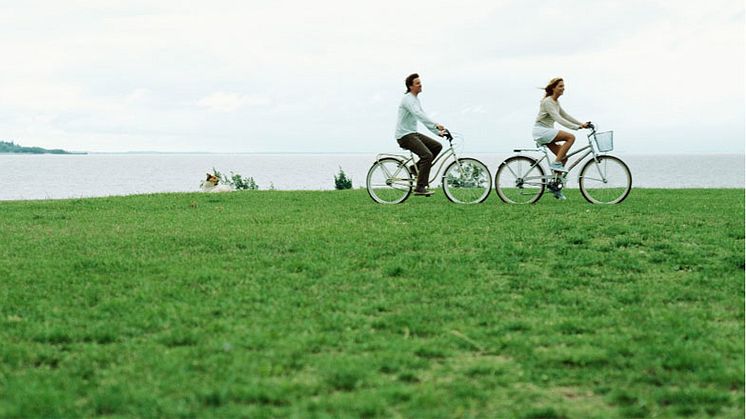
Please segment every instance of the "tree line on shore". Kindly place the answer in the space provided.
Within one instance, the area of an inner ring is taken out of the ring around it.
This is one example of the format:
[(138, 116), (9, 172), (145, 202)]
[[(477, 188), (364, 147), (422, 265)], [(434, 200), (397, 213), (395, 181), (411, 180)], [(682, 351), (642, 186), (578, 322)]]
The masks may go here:
[(81, 154), (79, 153), (73, 153), (60, 149), (47, 149), (40, 147), (30, 147), (22, 146), (13, 142), (0, 141), (0, 153), (16, 153), (39, 154)]

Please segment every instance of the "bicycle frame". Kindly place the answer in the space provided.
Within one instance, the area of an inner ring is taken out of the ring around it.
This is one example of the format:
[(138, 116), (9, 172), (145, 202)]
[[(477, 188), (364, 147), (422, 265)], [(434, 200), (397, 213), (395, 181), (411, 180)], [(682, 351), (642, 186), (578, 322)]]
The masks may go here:
[[(448, 148), (437, 156), (432, 163), (432, 168), (438, 167), (435, 171), (431, 169), (431, 179), (428, 181), (434, 183), (446, 163), (450, 162), (451, 157), (457, 161), (459, 160), (454, 149), (453, 145), (449, 140), (449, 144)], [(385, 158), (392, 158), (402, 161), (401, 167), (394, 173), (387, 173), (390, 179), (394, 179), (402, 182), (406, 180), (399, 177), (401, 169), (415, 163), (414, 159), (414, 155), (411, 151), (408, 156), (397, 154), (381, 153), (376, 156), (376, 163)], [(416, 176), (413, 178), (406, 179), (408, 182), (408, 186), (413, 186), (416, 180)]]
[[(582, 156), (577, 159), (567, 168), (567, 172), (563, 174), (559, 173), (542, 177), (545, 179), (565, 179), (566, 177), (572, 169), (579, 165), (585, 158), (592, 154), (593, 155), (593, 159), (597, 164), (600, 153), (596, 151), (592, 144), (591, 138), (596, 132), (595, 127), (587, 137), (589, 144), (566, 155), (568, 159), (576, 155), (585, 152)], [(532, 170), (536, 166), (541, 164), (541, 162), (545, 160), (549, 163), (549, 154), (546, 145), (542, 145), (540, 148), (526, 149), (514, 149), (513, 152), (527, 152), (542, 153), (543, 155), (540, 159), (536, 160), (536, 164), (531, 166)]]

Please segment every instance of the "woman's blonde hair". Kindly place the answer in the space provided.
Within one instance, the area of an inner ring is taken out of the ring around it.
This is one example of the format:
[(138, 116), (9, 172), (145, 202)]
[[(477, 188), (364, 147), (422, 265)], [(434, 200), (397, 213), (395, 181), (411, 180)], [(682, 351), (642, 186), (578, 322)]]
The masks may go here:
[(552, 95), (554, 89), (559, 83), (563, 81), (563, 79), (559, 77), (555, 77), (550, 80), (544, 89), (545, 91), (545, 97), (548, 97)]

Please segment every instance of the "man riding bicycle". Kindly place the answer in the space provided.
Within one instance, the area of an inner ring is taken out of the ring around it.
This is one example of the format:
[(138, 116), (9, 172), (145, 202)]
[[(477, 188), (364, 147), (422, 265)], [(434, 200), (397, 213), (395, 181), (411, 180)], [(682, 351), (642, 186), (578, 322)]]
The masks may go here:
[(417, 182), (414, 195), (428, 196), (434, 193), (428, 190), (428, 180), (432, 162), (442, 149), (442, 145), (437, 141), (417, 132), (417, 123), (418, 119), (427, 129), (439, 136), (443, 136), (446, 129), (443, 125), (434, 122), (423, 112), (418, 96), (422, 89), (422, 85), (418, 74), (414, 73), (405, 78), (405, 85), (407, 89), (398, 109), (398, 117), (395, 135), (399, 146), (414, 153), (420, 158), (417, 164)]

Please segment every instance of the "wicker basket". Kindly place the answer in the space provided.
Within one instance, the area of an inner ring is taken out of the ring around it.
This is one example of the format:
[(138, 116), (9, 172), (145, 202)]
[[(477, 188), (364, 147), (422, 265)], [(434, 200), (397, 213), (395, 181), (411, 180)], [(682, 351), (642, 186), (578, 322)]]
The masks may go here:
[(598, 132), (594, 134), (593, 139), (596, 147), (599, 152), (608, 152), (613, 150), (613, 131), (606, 131), (604, 132)]

